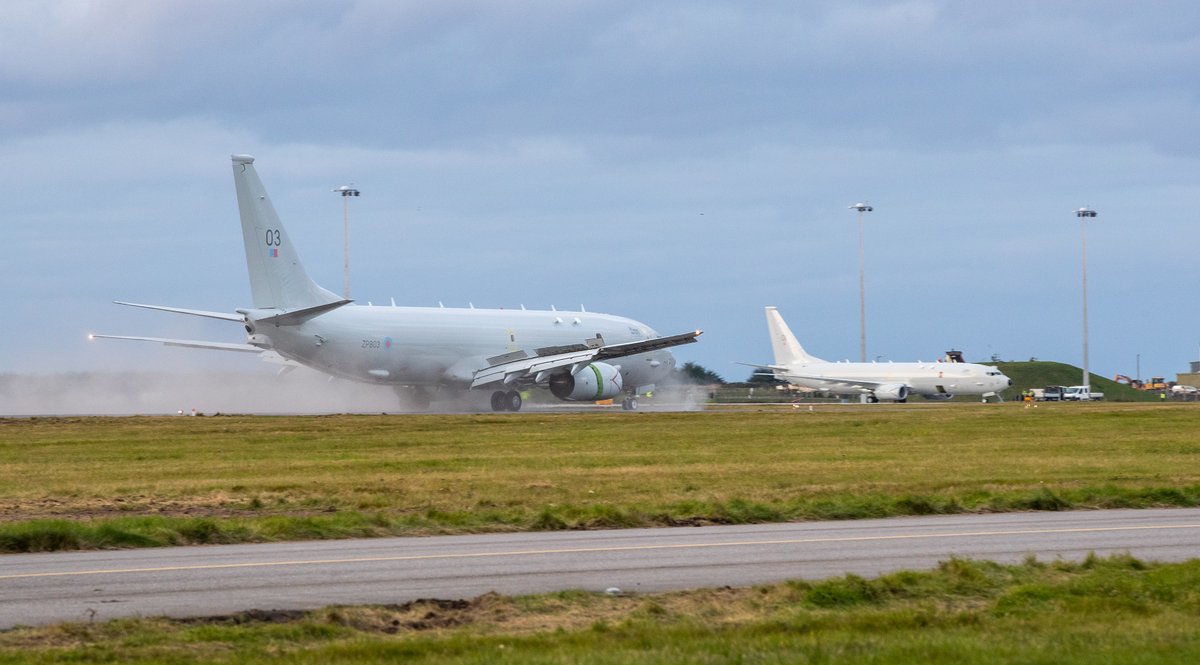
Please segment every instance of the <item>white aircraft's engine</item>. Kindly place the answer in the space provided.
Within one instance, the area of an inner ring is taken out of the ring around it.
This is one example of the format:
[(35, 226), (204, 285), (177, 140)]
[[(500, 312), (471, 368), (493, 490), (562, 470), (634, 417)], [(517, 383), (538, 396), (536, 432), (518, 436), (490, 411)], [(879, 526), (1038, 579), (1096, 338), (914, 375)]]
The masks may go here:
[(932, 394), (922, 394), (922, 397), (927, 400), (934, 401), (944, 401), (952, 399), (953, 395), (948, 393), (934, 393)]
[(909, 392), (908, 386), (901, 384), (884, 384), (874, 390), (874, 396), (880, 400), (903, 400), (907, 399)]
[(567, 401), (593, 401), (611, 398), (620, 394), (623, 387), (622, 378), (618, 368), (608, 364), (596, 362), (590, 364), (573, 374), (564, 373), (553, 376), (549, 381), (549, 388), (554, 396)]

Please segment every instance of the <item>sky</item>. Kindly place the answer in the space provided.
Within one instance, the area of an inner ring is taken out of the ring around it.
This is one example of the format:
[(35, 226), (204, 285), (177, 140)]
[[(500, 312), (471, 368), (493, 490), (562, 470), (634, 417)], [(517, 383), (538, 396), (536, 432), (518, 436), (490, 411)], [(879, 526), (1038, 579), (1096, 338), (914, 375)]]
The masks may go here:
[(810, 353), (831, 360), (858, 358), (859, 306), (856, 201), (875, 207), (864, 217), (867, 356), (878, 360), (930, 360), (955, 347), (971, 359), (1082, 361), (1081, 205), (1099, 212), (1086, 226), (1090, 365), (1095, 373), (1174, 377), (1200, 355), (1196, 286), (1200, 181), (1200, 4), (1189, 2), (718, 1), (460, 1), (11, 1), (0, 28), (0, 299), (0, 373), (259, 370), (253, 357), (117, 341), (87, 342), (88, 332), (242, 341), (241, 326), (113, 305), (116, 299), (227, 312), (250, 303), (229, 155), (249, 152), (311, 276), (332, 291), (341, 292), (343, 200), (330, 190), (351, 182), (363, 195), (350, 201), (352, 298), (377, 304), (578, 309), (630, 316), (665, 334), (703, 328), (702, 342), (677, 349), (676, 356), (738, 381), (771, 357), (762, 307), (776, 305)]

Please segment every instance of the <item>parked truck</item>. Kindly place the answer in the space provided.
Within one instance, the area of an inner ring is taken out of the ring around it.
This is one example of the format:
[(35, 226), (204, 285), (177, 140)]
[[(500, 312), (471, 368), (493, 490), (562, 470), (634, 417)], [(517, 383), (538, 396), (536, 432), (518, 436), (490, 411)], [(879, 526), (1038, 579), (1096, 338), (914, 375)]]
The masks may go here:
[(1069, 386), (1064, 389), (1062, 396), (1062, 400), (1067, 401), (1094, 401), (1103, 399), (1103, 392), (1091, 391), (1090, 386)]
[(1034, 399), (1038, 401), (1060, 401), (1065, 390), (1065, 386), (1046, 386), (1044, 389), (1034, 389)]

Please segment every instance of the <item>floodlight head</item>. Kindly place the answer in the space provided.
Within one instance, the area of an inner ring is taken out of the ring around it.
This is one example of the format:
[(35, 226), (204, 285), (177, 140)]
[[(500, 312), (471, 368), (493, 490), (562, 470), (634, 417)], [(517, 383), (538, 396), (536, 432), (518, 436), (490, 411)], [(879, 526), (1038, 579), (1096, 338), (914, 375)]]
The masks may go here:
[(867, 204), (863, 203), (857, 203), (848, 207), (851, 209), (854, 209), (860, 212), (869, 212), (873, 211), (873, 207)]
[(1075, 211), (1076, 216), (1082, 218), (1093, 218), (1097, 216), (1097, 212), (1085, 206), (1080, 208)]
[(360, 195), (359, 190), (355, 189), (349, 185), (345, 185), (332, 190), (333, 192), (340, 193), (343, 197), (352, 196), (356, 197)]

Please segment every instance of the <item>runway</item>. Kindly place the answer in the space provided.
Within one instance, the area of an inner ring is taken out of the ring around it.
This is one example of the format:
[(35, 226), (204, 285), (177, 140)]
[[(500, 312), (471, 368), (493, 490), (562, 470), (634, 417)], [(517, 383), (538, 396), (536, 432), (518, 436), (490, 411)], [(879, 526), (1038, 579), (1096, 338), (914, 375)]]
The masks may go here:
[(399, 603), (419, 598), (468, 599), (490, 591), (513, 595), (573, 589), (645, 592), (717, 586), (742, 586), (797, 578), (816, 579), (851, 573), (869, 576), (902, 569), (928, 569), (953, 555), (1015, 564), (1031, 553), (1043, 560), (1080, 560), (1088, 554), (1128, 553), (1145, 560), (1180, 561), (1200, 556), (1200, 509), (1158, 509), (940, 516), (830, 522), (326, 541), (0, 556), (0, 628), (68, 621), (100, 621), (127, 616), (210, 616), (250, 609), (310, 609), (332, 604)]

